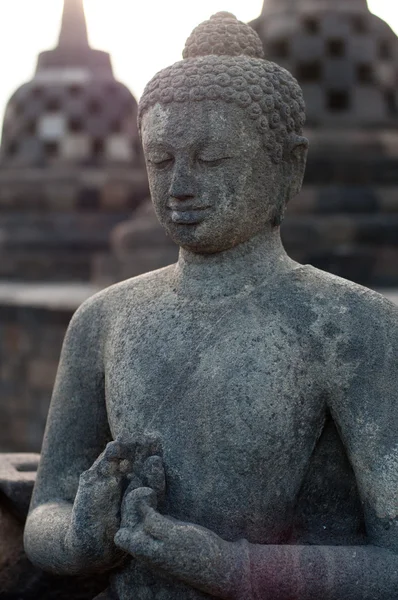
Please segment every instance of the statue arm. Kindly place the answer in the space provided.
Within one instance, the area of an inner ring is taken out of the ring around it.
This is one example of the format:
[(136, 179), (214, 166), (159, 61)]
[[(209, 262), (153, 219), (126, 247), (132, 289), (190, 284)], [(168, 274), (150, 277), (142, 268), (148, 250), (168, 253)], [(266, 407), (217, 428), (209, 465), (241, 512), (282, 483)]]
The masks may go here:
[(280, 600), (325, 598), (325, 600), (341, 600), (348, 597), (352, 600), (396, 600), (398, 590), (398, 557), (393, 551), (373, 545), (355, 546), (267, 545), (251, 544), (244, 540), (228, 542), (203, 527), (189, 523), (180, 522), (160, 514), (156, 510), (156, 494), (148, 488), (139, 488), (128, 494), (124, 500), (125, 515), (115, 541), (117, 546), (136, 558), (150, 563), (162, 572), (166, 571), (177, 579), (218, 598), (238, 600)]
[[(348, 597), (354, 600), (392, 600), (398, 597), (398, 309), (379, 296), (371, 295), (363, 305), (353, 306), (350, 312), (351, 329), (347, 329), (347, 339), (340, 345), (341, 353), (332, 369), (337, 369), (330, 379), (341, 383), (330, 393), (330, 408), (354, 471), (364, 511), (367, 537), (367, 545), (355, 547), (343, 546), (264, 546), (248, 545), (247, 574), (246, 581), (250, 582), (252, 598), (265, 599), (271, 596), (281, 600), (296, 596), (303, 600), (318, 598), (337, 600)], [(270, 588), (277, 593), (269, 595)]]
[[(83, 572), (107, 562), (109, 557), (97, 556), (85, 539), (88, 555), (84, 557), (84, 547), (76, 543), (79, 523), (85, 515), (77, 513), (75, 500), (79, 489), (80, 505), (92, 501), (92, 512), (96, 510), (94, 495), (88, 492), (96, 483), (90, 469), (111, 438), (108, 424), (104, 393), (104, 375), (102, 365), (102, 344), (98, 324), (102, 322), (99, 301), (94, 298), (86, 302), (73, 317), (65, 338), (49, 413), (37, 478), (25, 531), (25, 548), (31, 561), (42, 568), (56, 572), (74, 573)], [(82, 490), (82, 477), (84, 485)]]
[(393, 600), (397, 597), (398, 587), (398, 556), (387, 550), (373, 546), (351, 546), (261, 546), (248, 544), (246, 570), (243, 587), (239, 589), (239, 581), (237, 585), (238, 593), (235, 597), (240, 600), (244, 598), (267, 600), (274, 597), (280, 600), (289, 600), (294, 597), (304, 600), (312, 600), (317, 597), (329, 600), (340, 600), (347, 597), (353, 600)]

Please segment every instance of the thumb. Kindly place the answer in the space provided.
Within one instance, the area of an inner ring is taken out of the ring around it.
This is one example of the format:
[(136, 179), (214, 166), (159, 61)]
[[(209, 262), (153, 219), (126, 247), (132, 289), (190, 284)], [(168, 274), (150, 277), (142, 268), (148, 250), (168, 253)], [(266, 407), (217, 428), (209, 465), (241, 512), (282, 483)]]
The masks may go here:
[(155, 456), (155, 455), (148, 458), (145, 462), (143, 466), (143, 479), (144, 483), (147, 487), (151, 488), (155, 491), (159, 501), (163, 500), (165, 493), (166, 484), (165, 477), (165, 471), (164, 467), (163, 460), (160, 456)]
[(155, 492), (150, 488), (141, 487), (141, 488), (132, 489), (130, 492), (128, 489), (124, 497), (122, 505), (122, 511), (121, 528), (135, 528), (137, 525), (145, 520), (146, 516), (151, 509), (156, 509), (157, 505), (157, 497)]

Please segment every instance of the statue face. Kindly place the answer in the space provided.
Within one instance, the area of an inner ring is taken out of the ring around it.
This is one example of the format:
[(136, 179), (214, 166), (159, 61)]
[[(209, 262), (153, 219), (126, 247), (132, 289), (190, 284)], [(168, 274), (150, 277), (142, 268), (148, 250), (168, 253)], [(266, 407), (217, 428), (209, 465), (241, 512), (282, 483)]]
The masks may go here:
[(275, 205), (280, 204), (281, 193), (285, 195), (282, 174), (283, 166), (273, 163), (255, 126), (243, 109), (236, 105), (208, 100), (195, 103), (174, 103), (165, 107), (158, 104), (145, 113), (142, 123), (142, 136), (152, 198), (158, 218), (173, 240), (181, 246), (196, 252), (209, 253), (225, 250), (249, 239), (269, 225), (275, 213)]

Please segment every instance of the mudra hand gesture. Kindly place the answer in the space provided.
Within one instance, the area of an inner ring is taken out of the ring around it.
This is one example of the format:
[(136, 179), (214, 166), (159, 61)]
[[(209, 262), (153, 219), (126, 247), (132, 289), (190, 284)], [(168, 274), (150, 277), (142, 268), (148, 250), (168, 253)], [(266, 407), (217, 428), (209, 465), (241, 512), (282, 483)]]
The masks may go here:
[[(232, 598), (239, 587), (233, 576), (237, 566), (238, 556), (234, 551), (234, 545), (226, 542), (209, 530), (200, 526), (183, 522), (157, 513), (158, 497), (154, 489), (146, 487), (128, 489), (122, 504), (121, 527), (115, 537), (116, 546), (138, 559), (157, 567), (194, 587), (223, 598)], [(160, 466), (158, 462), (154, 476), (158, 478), (157, 471)]]
[(146, 485), (150, 486), (160, 499), (164, 493), (164, 472), (162, 464), (160, 442), (156, 437), (146, 436), (139, 441), (126, 443), (118, 441), (109, 442), (105, 449), (89, 469), (82, 473), (73, 507), (71, 523), (66, 538), (66, 543), (82, 561), (86, 557), (92, 559), (94, 555), (97, 561), (109, 564), (110, 559), (115, 563), (123, 557), (123, 552), (117, 549), (114, 543), (114, 538), (120, 527), (121, 506), (126, 489), (133, 489)]

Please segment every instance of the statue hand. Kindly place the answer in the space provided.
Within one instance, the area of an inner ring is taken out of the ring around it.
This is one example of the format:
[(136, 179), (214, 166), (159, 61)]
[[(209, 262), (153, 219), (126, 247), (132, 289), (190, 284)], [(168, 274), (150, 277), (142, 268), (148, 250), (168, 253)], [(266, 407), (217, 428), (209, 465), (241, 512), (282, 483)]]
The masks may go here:
[(73, 507), (71, 525), (68, 531), (65, 542), (77, 556), (101, 562), (105, 562), (118, 560), (122, 555), (113, 542), (114, 536), (120, 525), (120, 508), (124, 491), (126, 487), (127, 476), (132, 473), (135, 450), (135, 445), (130, 445), (117, 442), (110, 442), (103, 452), (89, 469), (81, 474), (77, 492)]
[(157, 499), (155, 492), (149, 488), (140, 488), (127, 492), (123, 501), (121, 527), (114, 538), (116, 546), (138, 559), (144, 560), (194, 587), (222, 598), (235, 598), (233, 575), (236, 575), (238, 560), (235, 545), (224, 541), (211, 531), (199, 526), (178, 521), (160, 514), (156, 511)]
[(114, 538), (120, 527), (120, 515), (123, 496), (127, 488), (132, 489), (146, 485), (150, 485), (157, 491), (159, 500), (163, 497), (165, 489), (165, 479), (162, 459), (153, 453), (161, 453), (160, 442), (155, 436), (146, 436), (131, 443), (117, 441), (109, 443), (90, 469), (82, 473), (73, 507), (71, 524), (65, 542), (79, 559), (111, 566), (123, 558), (123, 553), (115, 547)]
[(126, 495), (131, 491), (135, 489), (144, 487), (151, 488), (155, 493), (159, 504), (164, 498), (166, 487), (166, 483), (164, 466), (162, 456), (162, 452), (160, 440), (154, 436), (146, 436), (143, 440), (139, 441), (136, 448), (132, 473), (128, 475), (129, 484), (126, 491)]

